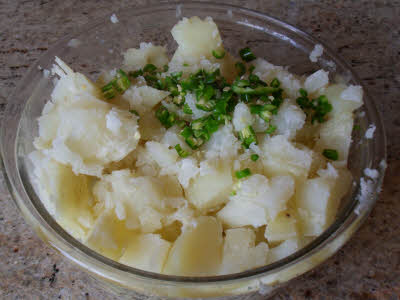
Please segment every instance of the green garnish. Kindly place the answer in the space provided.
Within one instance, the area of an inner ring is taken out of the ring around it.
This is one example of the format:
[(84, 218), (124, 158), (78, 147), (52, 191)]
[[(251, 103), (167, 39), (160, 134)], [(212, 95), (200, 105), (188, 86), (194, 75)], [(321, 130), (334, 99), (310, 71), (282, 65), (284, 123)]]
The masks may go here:
[(186, 114), (191, 114), (189, 115), (193, 114), (192, 110), (191, 109), (187, 103), (185, 103), (183, 107), (183, 112)]
[(320, 123), (324, 122), (325, 120), (324, 118), (326, 114), (330, 112), (332, 110), (332, 106), (329, 102), (327, 97), (325, 95), (321, 95), (316, 99), (316, 103), (314, 109), (315, 111), (312, 117), (312, 123), (316, 120)]
[(139, 76), (142, 76), (143, 74), (143, 70), (139, 69), (139, 70), (129, 72), (129, 74), (128, 72), (129, 76), (136, 78)]
[(151, 64), (146, 64), (143, 68), (143, 72), (153, 73), (154, 72), (158, 69), (157, 68), (155, 65)]
[(272, 87), (279, 88), (280, 86), (280, 81), (276, 78), (275, 78), (271, 81), (270, 86)]
[(180, 157), (184, 158), (190, 155), (191, 154), (187, 151), (182, 149), (180, 144), (176, 144), (174, 148), (175, 148), (177, 152)]
[(299, 92), (301, 96), (296, 99), (296, 102), (306, 113), (311, 115), (311, 122), (317, 121), (321, 123), (325, 122), (325, 116), (332, 110), (332, 106), (329, 102), (328, 98), (324, 94), (315, 99), (310, 100), (308, 97), (308, 93), (304, 89), (300, 89)]
[(249, 62), (256, 59), (256, 56), (254, 55), (249, 47), (248, 47), (241, 49), (239, 52), (239, 54), (243, 61)]
[(156, 112), (155, 114), (156, 116), (164, 127), (168, 128), (167, 129), (173, 126), (177, 118), (176, 117), (175, 113), (171, 113), (163, 106), (161, 106)]
[(116, 80), (113, 80), (101, 88), (103, 95), (107, 100), (109, 100), (115, 97), (117, 92), (114, 85), (115, 85)]
[(110, 99), (114, 98), (116, 96), (117, 92), (122, 94), (123, 93), (130, 87), (131, 83), (128, 76), (123, 70), (119, 69), (116, 75), (113, 80), (112, 79), (109, 83), (102, 87), (101, 91), (102, 91), (104, 97), (109, 100)]
[(270, 125), (265, 132), (266, 134), (270, 134), (274, 133), (277, 128), (276, 126), (272, 125)]
[(254, 162), (258, 160), (259, 159), (259, 155), (257, 154), (252, 154), (250, 157), (253, 162), (254, 160)]
[(248, 72), (249, 70), (249, 74), (253, 74), (251, 73), (254, 71), (255, 67), (256, 66), (252, 65), (250, 66)]
[(216, 59), (220, 59), (224, 58), (225, 54), (225, 51), (224, 51), (220, 49), (221, 50), (212, 50), (212, 54)]
[(267, 110), (264, 110), (260, 112), (259, 115), (263, 120), (267, 122), (270, 121), (272, 114), (271, 112)]
[(239, 179), (247, 177), (251, 175), (251, 172), (249, 168), (248, 168), (238, 171), (235, 172), (236, 177)]
[(242, 146), (247, 149), (249, 148), (250, 144), (255, 143), (257, 143), (257, 139), (253, 128), (251, 127), (253, 126), (248, 126), (244, 128), (239, 132), (239, 138), (242, 142)]
[(240, 62), (236, 62), (238, 63), (235, 63), (235, 67), (239, 77), (243, 76), (246, 72), (246, 68), (244, 64)]
[(164, 65), (163, 67), (163, 71), (166, 72), (169, 70), (169, 66), (168, 65)]
[(333, 149), (324, 149), (322, 153), (325, 157), (329, 159), (334, 161), (338, 160), (339, 154), (338, 156), (338, 151)]
[(361, 130), (361, 126), (357, 124), (356, 123), (353, 127), (353, 130), (357, 131)]
[(135, 110), (129, 110), (129, 112), (136, 115), (137, 116), (139, 116), (139, 113)]
[(183, 63), (184, 68), (185, 67), (188, 67), (190, 65), (187, 63)]

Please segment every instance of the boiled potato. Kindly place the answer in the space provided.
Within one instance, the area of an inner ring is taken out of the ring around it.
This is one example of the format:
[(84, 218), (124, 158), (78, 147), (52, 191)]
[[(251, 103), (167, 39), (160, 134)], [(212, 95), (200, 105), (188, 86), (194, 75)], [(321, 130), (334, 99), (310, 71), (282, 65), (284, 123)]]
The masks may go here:
[(299, 250), (302, 245), (298, 238), (292, 238), (286, 240), (277, 246), (273, 248), (270, 249), (268, 257), (268, 263), (272, 263), (284, 258), (292, 254), (298, 250)]
[(312, 151), (307, 148), (301, 149), (295, 147), (284, 135), (277, 135), (269, 138), (267, 137), (262, 146), (264, 156), (262, 161), (264, 165), (266, 174), (269, 176), (282, 175), (291, 175), (297, 178), (303, 178), (307, 177), (312, 161)]
[(342, 84), (332, 84), (326, 88), (323, 94), (326, 95), (333, 108), (331, 114), (336, 115), (343, 113), (350, 113), (357, 109), (363, 104), (362, 100), (363, 94), (362, 88), (359, 86), (355, 86), (351, 85), (347, 87), (346, 85)]
[(280, 107), (277, 114), (272, 116), (272, 122), (276, 127), (276, 134), (287, 136), (290, 141), (296, 136), (297, 131), (301, 129), (305, 125), (306, 116), (302, 109), (298, 106), (288, 99), (285, 99), (283, 103)]
[(131, 71), (141, 69), (147, 64), (152, 64), (160, 68), (168, 64), (168, 58), (166, 52), (166, 48), (161, 46), (155, 46), (150, 43), (140, 43), (140, 47), (138, 49), (134, 48), (128, 49), (124, 54), (124, 59), (123, 66), (125, 70)]
[(217, 273), (219, 269), (221, 261), (223, 243), (222, 230), (221, 224), (213, 217), (202, 216), (194, 220), (195, 223), (190, 227), (187, 227), (178, 238), (173, 245), (168, 256), (164, 269), (164, 274), (190, 276), (200, 276), (213, 275)]
[(321, 125), (319, 134), (319, 138), (316, 143), (314, 150), (322, 153), (324, 149), (333, 149), (338, 151), (340, 161), (347, 161), (350, 146), (352, 139), (351, 135), (353, 127), (353, 118), (352, 113), (342, 113), (335, 115), (330, 119), (322, 124)]
[(236, 229), (229, 229), (225, 231), (225, 235), (222, 262), (220, 270), (220, 274), (231, 274), (262, 266), (266, 264), (268, 252), (268, 245), (265, 243), (259, 243), (256, 247), (255, 242), (256, 236), (253, 230), (249, 228), (238, 228)]
[(294, 180), (289, 176), (278, 176), (273, 178), (269, 181), (265, 176), (259, 174), (255, 174), (239, 183), (236, 194), (230, 197), (230, 201), (217, 215), (224, 223), (230, 227), (238, 227), (247, 225), (251, 225), (257, 227), (267, 224), (268, 220), (273, 220), (279, 212), (285, 210), (287, 202), (294, 192)]
[(191, 183), (187, 189), (185, 189), (185, 194), (189, 202), (194, 205), (197, 209), (205, 211), (216, 207), (228, 201), (229, 194), (230, 194), (233, 181), (230, 168), (229, 166), (221, 166), (220, 168), (214, 169), (210, 173), (194, 178)]
[(235, 228), (250, 225), (256, 228), (261, 226), (267, 224), (267, 219), (268, 217), (266, 209), (255, 203), (251, 202), (229, 201), (217, 214), (218, 219), (222, 221), (225, 227), (231, 228)]
[(63, 165), (44, 155), (39, 151), (35, 151), (28, 155), (34, 166), (34, 181), (38, 186), (38, 192), (41, 200), (48, 211), (54, 216), (58, 223), (62, 226), (74, 237), (82, 241), (94, 223), (94, 216), (91, 207), (93, 204), (93, 197), (91, 189), (92, 181), (90, 177), (83, 175), (75, 175), (69, 166)]
[(276, 218), (269, 222), (268, 223), (265, 232), (265, 236), (270, 243), (274, 243), (283, 241), (288, 239), (295, 238), (298, 234), (297, 224), (297, 220), (295, 214), (289, 210), (279, 213)]
[[(173, 37), (178, 44), (178, 47), (169, 65), (171, 72), (181, 71), (187, 74), (197, 71), (199, 69), (203, 69), (209, 71), (213, 71), (219, 67), (221, 72), (228, 81), (232, 81), (236, 77), (235, 61), (231, 55), (224, 50), (218, 28), (211, 18), (208, 17), (203, 20), (197, 17), (184, 18), (174, 26), (171, 32)], [(225, 52), (223, 59), (216, 59), (212, 54), (213, 50)]]
[[(146, 112), (149, 111), (159, 103), (170, 94), (169, 92), (160, 90), (147, 86), (142, 86), (138, 87), (136, 86), (132, 86), (126, 90), (122, 96), (122, 99), (128, 102), (131, 109), (135, 110), (141, 115)], [(154, 112), (151, 113), (154, 114)]]
[(163, 200), (163, 184), (160, 179), (154, 178), (148, 176), (134, 177), (130, 170), (113, 171), (110, 175), (105, 175), (93, 188), (94, 194), (96, 198), (105, 208), (114, 210), (116, 215), (119, 220), (126, 220), (126, 226), (130, 229), (137, 229), (143, 232), (154, 232), (162, 227), (161, 220), (165, 217), (166, 209)]
[(114, 210), (104, 210), (96, 220), (94, 225), (87, 236), (85, 242), (89, 247), (107, 257), (112, 259), (117, 260), (122, 256), (124, 249), (131, 238), (135, 237), (137, 233), (134, 231), (128, 229), (125, 225), (125, 221), (120, 220), (116, 215)]
[(344, 169), (337, 170), (332, 166), (329, 163), (327, 169), (319, 171), (319, 177), (307, 180), (302, 184), (297, 187), (296, 194), (296, 202), (300, 220), (301, 231), (304, 236), (316, 236), (322, 233), (332, 222), (336, 215), (341, 199), (349, 189), (351, 184), (351, 175), (349, 171)]
[(137, 117), (128, 112), (113, 108), (110, 105), (91, 96), (87, 95), (72, 103), (65, 103), (57, 102), (49, 108), (46, 105), (46, 110), (39, 119), (39, 137), (35, 139), (35, 147), (51, 157), (60, 163), (70, 165), (75, 174), (83, 174), (96, 176), (100, 177), (105, 164), (123, 159), (126, 155), (135, 149), (140, 138), (140, 134), (138, 130)]
[(172, 244), (162, 239), (158, 234), (139, 234), (141, 235), (134, 236), (130, 239), (122, 256), (119, 260), (119, 262), (130, 266), (136, 268), (152, 272), (161, 273), (169, 251)]

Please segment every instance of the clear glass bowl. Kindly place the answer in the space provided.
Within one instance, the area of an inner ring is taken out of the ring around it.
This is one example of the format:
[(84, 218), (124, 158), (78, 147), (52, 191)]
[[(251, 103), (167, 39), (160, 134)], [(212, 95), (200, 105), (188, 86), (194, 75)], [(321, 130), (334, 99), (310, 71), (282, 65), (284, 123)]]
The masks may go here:
[[(138, 47), (142, 41), (166, 45), (171, 55), (176, 47), (169, 30), (180, 18), (194, 16), (204, 17), (211, 16), (218, 25), (226, 48), (233, 54), (245, 45), (251, 46), (257, 56), (262, 57), (277, 65), (288, 66), (290, 71), (299, 74), (307, 74), (321, 68), (329, 70), (331, 79), (343, 78), (352, 84), (360, 85), (360, 81), (347, 64), (325, 45), (323, 54), (316, 64), (309, 61), (309, 53), (319, 41), (298, 29), (261, 13), (238, 7), (202, 2), (204, 3), (164, 4), (139, 8), (128, 8), (116, 13), (119, 23), (112, 23), (109, 17), (100, 19), (83, 27), (77, 32), (62, 39), (32, 66), (13, 94), (9, 96), (1, 130), (1, 144), (2, 164), (11, 194), (26, 220), (30, 223), (41, 238), (64, 255), (97, 278), (110, 289), (122, 297), (133, 297), (139, 294), (179, 297), (213, 297), (237, 295), (254, 291), (269, 294), (291, 279), (313, 268), (337, 251), (359, 227), (374, 205), (383, 179), (385, 154), (385, 137), (382, 123), (372, 99), (365, 93), (364, 100), (365, 104), (355, 115), (355, 122), (361, 129), (354, 132), (349, 161), (349, 167), (354, 177), (354, 185), (343, 200), (335, 222), (320, 236), (304, 248), (286, 258), (266, 266), (230, 275), (210, 277), (185, 277), (162, 275), (131, 268), (106, 258), (91, 250), (72, 237), (55, 222), (42, 205), (29, 180), (32, 169), (26, 157), (33, 149), (33, 138), (38, 134), (37, 121), (45, 102), (49, 100), (53, 84), (51, 78), (44, 78), (42, 69), (50, 69), (57, 55), (76, 70), (95, 80), (101, 70), (114, 68), (122, 63), (122, 52), (131, 47)], [(381, 175), (371, 184), (371, 192), (359, 203), (360, 181), (365, 167), (378, 169)], [(364, 133), (372, 122), (377, 127), (373, 139), (365, 139)], [(77, 39), (79, 47), (71, 47), (71, 39)]]

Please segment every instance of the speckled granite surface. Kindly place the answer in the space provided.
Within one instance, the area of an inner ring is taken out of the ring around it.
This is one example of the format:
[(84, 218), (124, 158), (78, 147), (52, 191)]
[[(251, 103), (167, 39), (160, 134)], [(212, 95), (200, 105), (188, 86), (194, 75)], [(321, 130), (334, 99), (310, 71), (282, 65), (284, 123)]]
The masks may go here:
[[(261, 11), (282, 19), (322, 39), (350, 62), (375, 100), (384, 117), (388, 140), (389, 165), (382, 194), (370, 217), (350, 242), (328, 261), (311, 272), (297, 279), (273, 298), (276, 299), (400, 299), (400, 120), (398, 116), (400, 112), (400, 1), (321, 1), (225, 1)], [(0, 179), (0, 299), (118, 299), (96, 286), (93, 279), (39, 240), (21, 217)], [(52, 44), (66, 33), (95, 18), (128, 5), (142, 5), (147, 2), (142, 0), (94, 1), (65, 0), (61, 1), (17, 1), (0, 0), (0, 115), (4, 110), (8, 96), (29, 67)]]

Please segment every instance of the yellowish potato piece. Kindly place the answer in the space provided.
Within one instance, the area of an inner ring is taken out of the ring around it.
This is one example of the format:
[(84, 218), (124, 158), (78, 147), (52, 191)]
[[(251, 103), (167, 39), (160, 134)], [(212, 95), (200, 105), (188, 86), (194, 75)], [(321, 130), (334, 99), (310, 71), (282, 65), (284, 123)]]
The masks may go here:
[(92, 211), (93, 197), (91, 189), (92, 181), (90, 177), (83, 175), (75, 175), (69, 166), (63, 165), (50, 158), (45, 156), (39, 151), (35, 151), (28, 155), (34, 166), (34, 181), (40, 198), (44, 205), (51, 215), (53, 215), (59, 224), (74, 237), (82, 241), (94, 223), (94, 216)]
[(143, 232), (154, 232), (162, 227), (162, 220), (167, 212), (164, 201), (163, 182), (159, 179), (147, 176), (134, 177), (130, 170), (125, 170), (113, 171), (110, 175), (105, 175), (94, 187), (93, 191), (98, 201), (103, 205), (105, 209), (113, 209), (118, 219), (126, 221), (126, 227), (130, 229), (137, 229)]
[(98, 99), (86, 84), (77, 84), (77, 74), (60, 62), (62, 67), (57, 67), (57, 74), (61, 74), (52, 94), (52, 100), (45, 105), (42, 115), (39, 119), (39, 136), (33, 141), (36, 148), (42, 150), (44, 154), (63, 164), (70, 165), (74, 173), (90, 175), (100, 177), (105, 165), (113, 162), (122, 160), (126, 155), (135, 149), (140, 138), (137, 122), (137, 117), (128, 112), (113, 107), (109, 104)]
[(268, 263), (272, 263), (284, 258), (292, 254), (298, 250), (299, 250), (302, 245), (300, 240), (296, 238), (292, 238), (286, 240), (277, 246), (270, 249), (268, 257)]
[(343, 84), (332, 84), (326, 88), (323, 92), (324, 95), (326, 95), (333, 108), (331, 114), (336, 115), (343, 113), (350, 113), (358, 108), (363, 105), (363, 89), (359, 86), (352, 86), (354, 85), (347, 86)]
[(171, 31), (173, 37), (178, 44), (180, 55), (191, 60), (198, 60), (200, 57), (211, 58), (213, 50), (223, 50), (222, 41), (217, 26), (209, 16), (203, 20), (196, 16), (189, 19), (184, 18), (173, 27)]
[(136, 110), (140, 115), (148, 111), (149, 111), (159, 103), (170, 94), (169, 92), (156, 89), (149, 86), (142, 86), (138, 87), (136, 86), (132, 86), (126, 90), (122, 96), (122, 99), (128, 102), (131, 109)]
[(126, 246), (130, 239), (136, 236), (135, 232), (126, 228), (124, 221), (119, 220), (114, 211), (115, 210), (104, 210), (97, 219), (93, 227), (87, 236), (86, 243), (89, 247), (107, 257), (112, 259), (117, 260), (121, 257)]
[(284, 175), (291, 175), (297, 178), (306, 178), (310, 168), (312, 160), (312, 151), (305, 147), (302, 149), (296, 148), (284, 135), (277, 135), (270, 138), (266, 138), (266, 139), (262, 146), (262, 149), (264, 153), (264, 157), (262, 161), (264, 165), (266, 174), (269, 176)]
[(255, 246), (255, 242), (256, 236), (253, 230), (249, 228), (238, 228), (234, 229), (229, 229), (225, 231), (225, 235), (222, 262), (220, 270), (220, 274), (231, 274), (262, 266), (266, 264), (268, 252), (268, 245), (262, 242)]
[(228, 166), (222, 166), (217, 169), (213, 169), (210, 173), (194, 178), (187, 189), (185, 189), (185, 194), (189, 202), (194, 205), (198, 209), (204, 211), (214, 208), (228, 201), (228, 198), (231, 191), (233, 182), (230, 167)]
[(152, 45), (151, 43), (140, 43), (140, 48), (132, 48), (127, 50), (124, 54), (123, 69), (130, 71), (141, 69), (147, 64), (152, 64), (159, 68), (161, 68), (168, 63), (168, 58), (166, 52), (166, 47)]
[(167, 258), (171, 243), (168, 242), (160, 238), (160, 236), (156, 234), (142, 234), (135, 236), (130, 239), (122, 256), (119, 260), (119, 262), (135, 268), (157, 273), (161, 273), (165, 262)]
[(195, 224), (185, 229), (173, 245), (168, 256), (164, 269), (164, 274), (188, 276), (202, 276), (213, 275), (217, 273), (219, 269), (222, 257), (222, 249), (223, 245), (222, 228), (221, 224), (213, 217), (202, 216), (194, 220)]
[(208, 71), (213, 71), (220, 67), (222, 75), (229, 81), (233, 81), (236, 75), (235, 62), (232, 56), (225, 51), (225, 56), (221, 59), (216, 59), (212, 54), (212, 50), (220, 51), (224, 51), (220, 34), (217, 26), (209, 16), (203, 20), (197, 17), (188, 18), (184, 18), (174, 26), (171, 32), (178, 45), (178, 47), (169, 65), (171, 71), (182, 71), (186, 74), (195, 72), (199, 69), (204, 69)]
[(307, 180), (304, 183), (297, 186), (296, 193), (296, 203), (300, 220), (301, 231), (304, 236), (316, 236), (322, 233), (333, 221), (336, 215), (342, 197), (346, 194), (350, 187), (352, 178), (351, 174), (348, 170), (342, 169), (336, 170), (332, 165), (328, 164), (327, 169), (321, 170), (319, 172), (319, 177)]
[(269, 242), (273, 243), (283, 241), (291, 238), (295, 238), (298, 234), (297, 225), (297, 221), (295, 216), (293, 212), (289, 211), (284, 211), (279, 214), (274, 220), (268, 223), (265, 232), (265, 236)]
[(225, 227), (230, 228), (236, 228), (245, 226), (250, 225), (256, 228), (261, 226), (267, 224), (268, 220), (268, 215), (266, 209), (259, 205), (253, 202), (239, 201), (229, 201), (217, 214), (218, 219), (222, 221)]
[(321, 125), (319, 134), (319, 138), (316, 143), (314, 150), (318, 152), (322, 153), (324, 149), (332, 149), (338, 151), (339, 156), (338, 160), (347, 162), (348, 155), (350, 146), (352, 139), (351, 135), (353, 127), (353, 118), (352, 113), (347, 113), (343, 113), (332, 115), (332, 118), (322, 124)]

